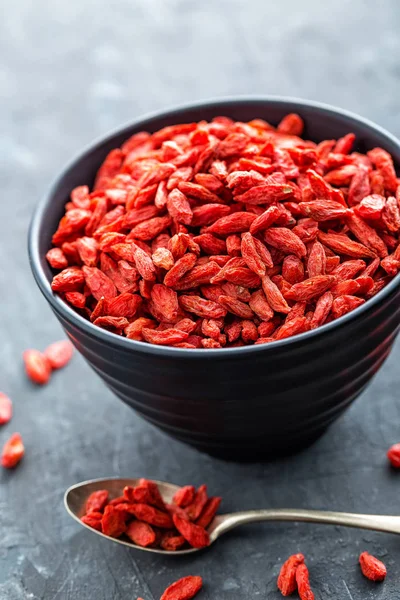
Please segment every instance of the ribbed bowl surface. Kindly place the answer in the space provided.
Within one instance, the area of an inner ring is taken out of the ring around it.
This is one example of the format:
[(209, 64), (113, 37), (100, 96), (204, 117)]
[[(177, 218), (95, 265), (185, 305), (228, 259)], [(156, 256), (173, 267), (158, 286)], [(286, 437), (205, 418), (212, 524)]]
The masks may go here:
[(162, 113), (143, 119), (95, 144), (66, 168), (35, 212), (30, 232), (29, 245), (31, 265), (36, 281), (71, 340), (93, 368), (113, 391), (147, 420), (178, 439), (205, 451), (229, 457), (257, 458), (261, 455), (291, 452), (315, 440), (364, 389), (389, 353), (400, 325), (399, 276), (371, 300), (351, 313), (332, 323), (294, 338), (260, 346), (213, 350), (190, 350), (158, 347), (125, 339), (94, 326), (76, 313), (50, 290), (52, 273), (44, 257), (73, 186), (92, 182), (98, 167), (109, 150), (118, 146), (134, 132), (142, 130), (154, 131), (169, 124), (212, 118), (220, 114), (244, 121), (259, 117), (276, 124), (288, 112), (298, 112), (306, 121), (306, 137), (315, 141), (338, 137), (352, 131), (357, 135), (359, 150), (364, 151), (378, 145), (387, 149), (400, 164), (400, 143), (392, 136), (378, 127), (351, 114), (322, 105), (288, 99), (266, 98), (244, 98), (207, 102)]

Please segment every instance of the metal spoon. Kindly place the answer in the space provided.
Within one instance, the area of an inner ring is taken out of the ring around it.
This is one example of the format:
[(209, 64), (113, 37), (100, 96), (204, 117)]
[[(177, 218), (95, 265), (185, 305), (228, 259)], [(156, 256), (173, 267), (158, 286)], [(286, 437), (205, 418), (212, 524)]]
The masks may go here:
[[(267, 509), (265, 510), (252, 510), (220, 515), (216, 516), (208, 529), (210, 536), (210, 543), (215, 542), (218, 537), (240, 525), (264, 521), (295, 521), (321, 523), (346, 526), (385, 532), (400, 534), (400, 516), (372, 515), (346, 513), (329, 511), (294, 509)], [(124, 486), (137, 486), (140, 479), (96, 479), (82, 482), (72, 486), (65, 492), (64, 503), (69, 514), (80, 524), (100, 536), (126, 546), (149, 552), (168, 555), (182, 555), (196, 552), (198, 549), (192, 548), (175, 551), (166, 551), (161, 549), (137, 546), (131, 542), (109, 537), (85, 525), (80, 519), (84, 513), (84, 509), (87, 498), (92, 492), (102, 489), (108, 490), (111, 498), (121, 496)], [(172, 501), (173, 496), (180, 486), (160, 481), (154, 480), (157, 484), (164, 501), (168, 503)]]

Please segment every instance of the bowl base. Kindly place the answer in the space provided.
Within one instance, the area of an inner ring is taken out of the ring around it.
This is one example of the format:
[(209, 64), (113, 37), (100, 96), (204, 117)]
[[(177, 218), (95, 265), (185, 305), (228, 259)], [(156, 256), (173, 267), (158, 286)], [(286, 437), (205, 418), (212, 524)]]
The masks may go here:
[(282, 437), (276, 438), (276, 441), (269, 438), (267, 443), (261, 439), (257, 443), (252, 443), (247, 440), (243, 440), (243, 443), (238, 442), (233, 445), (220, 443), (214, 443), (209, 440), (201, 441), (197, 440), (193, 441), (175, 434), (172, 436), (167, 430), (160, 428), (165, 434), (174, 439), (182, 442), (196, 449), (201, 452), (226, 461), (241, 462), (248, 462), (271, 461), (275, 459), (295, 454), (304, 450), (313, 445), (327, 430), (330, 426), (324, 426), (305, 435), (293, 437), (289, 440)]

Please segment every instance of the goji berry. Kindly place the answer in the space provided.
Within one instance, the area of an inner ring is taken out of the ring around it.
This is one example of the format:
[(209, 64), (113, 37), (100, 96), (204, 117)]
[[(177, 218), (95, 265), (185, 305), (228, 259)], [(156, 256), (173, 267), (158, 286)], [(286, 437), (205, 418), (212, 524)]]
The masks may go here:
[(44, 354), (37, 350), (33, 349), (31, 349), (24, 351), (23, 358), (25, 365), (25, 369), (28, 376), (34, 383), (41, 385), (48, 383), (51, 375), (51, 370), (52, 368), (49, 359)]
[(175, 494), (173, 498), (174, 503), (179, 507), (184, 508), (193, 502), (195, 494), (195, 486), (188, 485), (179, 489)]
[(189, 600), (195, 596), (201, 589), (203, 584), (201, 576), (187, 576), (170, 585), (164, 592), (160, 600)]
[(90, 495), (86, 501), (85, 508), (86, 514), (93, 512), (102, 513), (104, 509), (108, 502), (109, 494), (107, 490), (99, 490), (94, 492)]
[(156, 541), (156, 536), (155, 532), (151, 526), (147, 523), (141, 521), (135, 520), (130, 523), (127, 527), (125, 533), (134, 544), (144, 547), (152, 546)]
[(68, 340), (61, 340), (53, 343), (47, 347), (43, 354), (47, 359), (52, 369), (58, 369), (64, 367), (71, 360), (73, 353), (73, 347), (72, 343)]
[(314, 595), (311, 589), (309, 581), (309, 572), (307, 567), (303, 562), (296, 568), (296, 579), (297, 587), (300, 599), (301, 600), (314, 600)]
[(14, 468), (20, 461), (24, 457), (25, 450), (21, 435), (18, 433), (13, 433), (3, 447), (1, 457), (1, 463), (4, 468)]
[(193, 523), (177, 514), (173, 514), (173, 522), (176, 528), (179, 532), (188, 542), (192, 547), (197, 548), (202, 548), (208, 546), (210, 542), (209, 535), (206, 530), (202, 527)]
[(400, 443), (396, 443), (390, 447), (387, 453), (387, 456), (392, 466), (396, 468), (400, 468)]
[(383, 562), (382, 562), (367, 552), (360, 553), (359, 561), (362, 572), (364, 576), (372, 581), (382, 581), (386, 578), (387, 571), (386, 567)]
[(109, 505), (105, 507), (103, 516), (101, 521), (102, 531), (105, 535), (112, 537), (118, 537), (126, 531), (125, 516), (122, 511), (118, 511), (116, 507)]
[(85, 515), (81, 517), (81, 521), (88, 526), (96, 530), (101, 532), (102, 530), (102, 522), (103, 514), (99, 512), (89, 512), (91, 513)]
[(283, 596), (288, 596), (292, 594), (297, 588), (296, 575), (296, 570), (300, 564), (304, 563), (304, 558), (303, 554), (298, 553), (289, 557), (282, 566), (278, 577), (277, 584), (278, 588)]
[(11, 420), (13, 411), (12, 402), (10, 398), (4, 393), (0, 392), (0, 425), (5, 424)]

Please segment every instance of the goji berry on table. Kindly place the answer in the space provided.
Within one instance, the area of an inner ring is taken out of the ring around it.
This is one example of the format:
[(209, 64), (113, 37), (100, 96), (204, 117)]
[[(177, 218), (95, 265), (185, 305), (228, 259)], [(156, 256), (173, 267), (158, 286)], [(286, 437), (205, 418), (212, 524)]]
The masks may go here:
[(43, 354), (47, 359), (52, 369), (58, 369), (64, 367), (71, 360), (73, 353), (73, 347), (72, 343), (68, 340), (60, 340), (62, 341), (55, 342), (49, 345), (45, 350)]
[(33, 382), (39, 385), (44, 385), (49, 381), (52, 368), (49, 360), (44, 354), (37, 350), (33, 349), (24, 350), (23, 358), (27, 375)]
[(303, 562), (296, 568), (296, 580), (298, 592), (300, 600), (314, 600), (314, 595), (310, 586), (309, 579), (309, 572), (307, 567)]
[[(365, 154), (357, 151), (357, 139), (351, 131), (337, 140), (324, 140), (318, 144), (301, 138), (305, 127), (301, 116), (293, 113), (283, 118), (276, 128), (257, 118), (243, 124), (226, 117), (216, 117), (213, 121), (168, 126), (154, 133), (140, 132), (109, 152), (99, 169), (92, 190), (84, 183), (73, 189), (46, 256), (50, 267), (55, 270), (51, 289), (95, 325), (135, 340), (181, 348), (216, 348), (265, 343), (299, 334), (341, 317), (378, 293), (400, 270), (400, 184), (391, 155), (382, 148), (373, 148)], [(306, 302), (304, 313), (283, 321), (297, 302)], [(176, 323), (190, 317), (195, 327), (189, 331), (180, 330)], [(264, 325), (276, 317), (280, 319), (269, 333)], [(212, 321), (222, 319), (220, 327)]]
[(387, 456), (392, 466), (396, 468), (400, 468), (400, 443), (396, 443), (390, 447), (387, 453)]
[(202, 578), (199, 576), (187, 576), (175, 582), (168, 587), (164, 592), (160, 600), (189, 600), (195, 596), (201, 589), (203, 585)]
[(1, 463), (4, 468), (14, 468), (20, 461), (24, 457), (25, 450), (22, 438), (19, 433), (13, 433), (4, 445), (2, 450), (1, 457)]
[(13, 408), (11, 399), (4, 393), (0, 392), (0, 425), (6, 424), (12, 418)]
[(277, 582), (278, 589), (280, 590), (283, 596), (288, 596), (292, 594), (297, 588), (296, 575), (296, 570), (300, 564), (304, 563), (304, 554), (299, 553), (289, 557), (281, 567)]
[(372, 581), (382, 581), (386, 578), (387, 571), (386, 567), (383, 562), (382, 562), (367, 552), (360, 553), (359, 561), (362, 572), (364, 576)]

